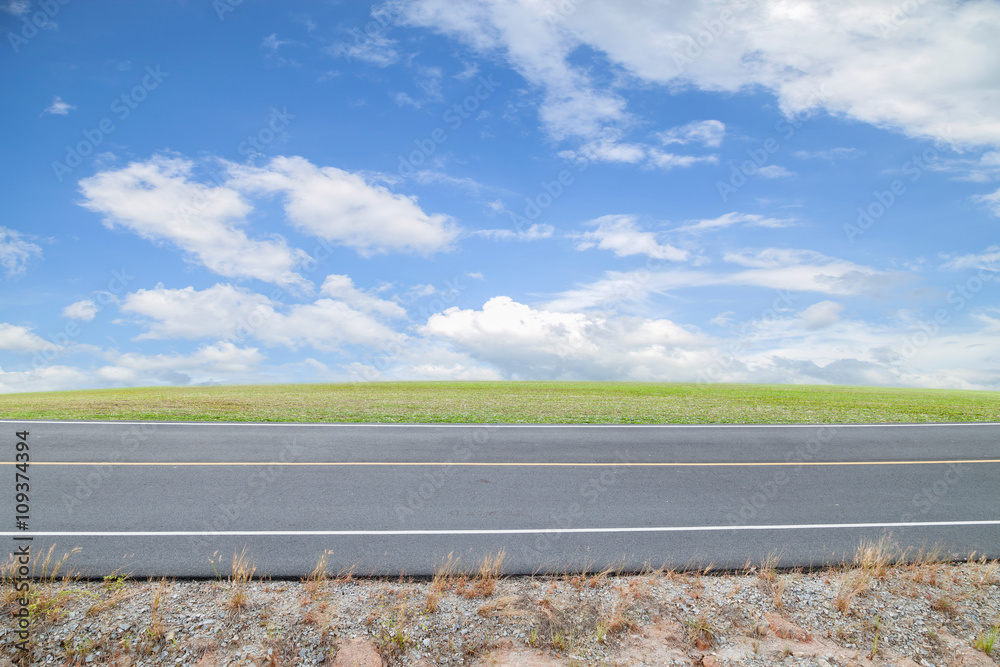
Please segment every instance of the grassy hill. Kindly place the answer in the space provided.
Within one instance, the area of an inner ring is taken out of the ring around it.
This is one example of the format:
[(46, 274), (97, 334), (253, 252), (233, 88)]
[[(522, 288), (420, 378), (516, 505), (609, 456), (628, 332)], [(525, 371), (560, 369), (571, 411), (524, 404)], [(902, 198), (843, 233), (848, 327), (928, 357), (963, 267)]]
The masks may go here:
[(390, 382), (368, 383), (141, 388), (12, 394), (0, 394), (0, 417), (8, 419), (147, 420), (210, 421), (441, 423), (851, 423), (1000, 421), (1000, 392), (830, 386), (564, 382)]

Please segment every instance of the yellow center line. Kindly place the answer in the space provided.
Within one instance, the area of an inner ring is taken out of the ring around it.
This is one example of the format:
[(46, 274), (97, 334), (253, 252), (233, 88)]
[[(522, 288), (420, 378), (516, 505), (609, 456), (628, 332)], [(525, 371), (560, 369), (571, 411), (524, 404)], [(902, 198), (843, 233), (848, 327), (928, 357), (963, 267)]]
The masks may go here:
[[(323, 466), (329, 467), (340, 466), (457, 466), (480, 467), (757, 467), (780, 466), (840, 466), (982, 464), (1000, 463), (1000, 459), (961, 459), (957, 460), (908, 460), (886, 461), (819, 461), (799, 462), (795, 461), (775, 462), (451, 462), (447, 461), (429, 462), (385, 462), (363, 461), (297, 462), (265, 461), (227, 462), (158, 461), (150, 462), (129, 462), (67, 461), (63, 462), (31, 461), (29, 465), (70, 466)], [(16, 465), (16, 462), (0, 462), (0, 465)]]

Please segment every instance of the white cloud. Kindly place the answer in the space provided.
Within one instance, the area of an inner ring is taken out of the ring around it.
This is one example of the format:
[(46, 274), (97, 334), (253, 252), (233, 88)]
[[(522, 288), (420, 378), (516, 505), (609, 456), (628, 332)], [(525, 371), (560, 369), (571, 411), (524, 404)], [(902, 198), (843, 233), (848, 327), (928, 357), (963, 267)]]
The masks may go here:
[(508, 229), (497, 229), (477, 230), (471, 233), (477, 236), (482, 236), (489, 239), (499, 241), (533, 241), (552, 237), (554, 233), (554, 226), (543, 223), (536, 223), (531, 225), (526, 229), (516, 231)]
[(991, 212), (995, 216), (1000, 217), (1000, 189), (999, 189), (991, 193), (983, 195), (976, 195), (972, 197), (973, 201), (985, 205)]
[(167, 289), (162, 284), (152, 289), (141, 289), (125, 296), (120, 306), (122, 312), (141, 316), (152, 321), (146, 332), (138, 336), (139, 339), (205, 338), (235, 338), (241, 325), (249, 330), (250, 322), (256, 323), (275, 316), (274, 304), (269, 298), (246, 289), (226, 284), (217, 284), (205, 290), (196, 290), (192, 287), (177, 289)]
[(840, 314), (844, 307), (839, 303), (831, 301), (823, 301), (810, 306), (800, 313), (804, 325), (807, 330), (812, 330), (826, 328), (840, 321)]
[(606, 215), (591, 221), (586, 224), (597, 228), (593, 231), (585, 232), (578, 237), (577, 250), (585, 250), (596, 247), (600, 249), (613, 251), (616, 256), (643, 255), (658, 259), (677, 261), (685, 260), (688, 256), (687, 251), (657, 241), (654, 233), (641, 231), (636, 223), (635, 217), (628, 215)]
[(793, 156), (799, 159), (820, 159), (830, 161), (841, 159), (852, 159), (862, 154), (858, 149), (850, 147), (835, 147), (833, 148), (824, 150), (810, 151), (801, 150), (793, 152)]
[(718, 164), (718, 157), (714, 155), (702, 156), (679, 155), (667, 152), (660, 151), (656, 149), (650, 149), (649, 154), (650, 165), (665, 169), (670, 169), (676, 167), (686, 168), (700, 163), (711, 164)]
[(317, 167), (302, 157), (277, 157), (263, 168), (229, 163), (228, 168), (231, 178), (227, 185), (243, 191), (255, 193), (281, 193), (285, 195), (285, 211), (289, 221), (302, 231), (326, 240), (352, 248), (364, 256), (392, 252), (405, 252), (426, 254), (449, 249), (459, 234), (459, 229), (447, 215), (425, 213), (413, 198), (394, 193), (355, 174), (332, 167)]
[(779, 165), (770, 165), (759, 168), (755, 173), (761, 177), (771, 179), (789, 177), (793, 176), (794, 173)]
[(342, 42), (329, 48), (327, 52), (334, 56), (359, 60), (378, 67), (387, 67), (397, 62), (399, 58), (396, 42), (390, 39), (383, 33), (377, 33), (370, 35), (363, 35), (359, 32), (354, 32), (354, 43)]
[(35, 334), (27, 327), (5, 323), (0, 323), (0, 350), (5, 350), (21, 352), (27, 352), (40, 350), (45, 348), (49, 343)]
[(424, 329), (425, 333), (450, 341), (479, 359), (495, 365), (506, 378), (601, 379), (663, 380), (693, 376), (699, 364), (708, 363), (707, 338), (667, 320), (642, 320), (638, 318), (610, 319), (597, 314), (563, 313), (535, 309), (501, 296), (490, 299), (480, 311), (452, 308), (430, 317)]
[(30, 0), (9, 0), (1, 6), (3, 10), (15, 16), (22, 16), (27, 13), (30, 8)]
[(115, 359), (113, 364), (100, 368), (96, 374), (98, 378), (118, 385), (157, 384), (189, 384), (193, 381), (202, 383), (212, 380), (212, 374), (245, 374), (254, 371), (265, 357), (257, 348), (242, 348), (228, 341), (203, 345), (189, 355), (173, 355), (169, 354), (147, 355), (136, 353), (121, 354)]
[(40, 247), (25, 240), (19, 232), (0, 226), (0, 264), (8, 278), (19, 276), (25, 272), (28, 261), (33, 257), (40, 257), (42, 253)]
[(462, 365), (486, 364), (505, 379), (575, 379), (657, 381), (702, 381), (892, 385), (978, 389), (1000, 389), (1000, 363), (994, 343), (1000, 320), (986, 313), (978, 314), (982, 327), (971, 331), (926, 335), (918, 320), (899, 319), (880, 325), (840, 319), (841, 305), (829, 301), (817, 303), (797, 314), (788, 309), (785, 316), (772, 312), (758, 320), (745, 321), (737, 335), (721, 339), (667, 320), (598, 313), (560, 312), (527, 306), (500, 295), (489, 300), (480, 310), (452, 308), (430, 317), (422, 333), (449, 343), (471, 359)]
[[(955, 144), (1000, 145), (1000, 82), (995, 75), (1000, 43), (994, 37), (1000, 29), (1000, 4), (987, 0), (956, 3), (945, 0), (928, 0), (898, 21), (898, 0), (849, 0), (822, 4), (807, 0), (773, 0), (737, 5), (724, 0), (664, 4), (658, 0), (593, 0), (575, 5), (574, 11), (559, 21), (546, 21), (550, 3), (527, 0), (480, 0), (457, 5), (449, 0), (418, 0), (397, 4), (410, 24), (432, 27), (481, 51), (499, 52), (529, 81), (543, 88), (542, 120), (556, 138), (571, 136), (593, 137), (605, 125), (621, 125), (630, 121), (624, 100), (618, 94), (598, 89), (581, 66), (570, 65), (570, 57), (582, 45), (590, 48), (638, 79), (675, 88), (690, 86), (703, 90), (734, 92), (760, 85), (774, 92), (787, 115), (820, 109), (882, 127), (898, 129), (911, 136), (942, 138)], [(725, 33), (715, 37), (705, 26), (719, 23)]]
[(661, 133), (658, 136), (665, 145), (678, 144), (698, 143), (710, 147), (720, 147), (725, 134), (725, 124), (717, 120), (692, 121), (684, 125), (675, 127)]
[(87, 199), (82, 206), (103, 215), (107, 227), (122, 226), (148, 239), (169, 241), (186, 252), (193, 259), (219, 275), (237, 278), (253, 278), (299, 289), (308, 289), (312, 286), (293, 269), (308, 258), (303, 251), (289, 248), (285, 240), (279, 237), (267, 241), (251, 239), (241, 227), (252, 208), (238, 192), (227, 185), (211, 186), (191, 180), (194, 163), (188, 160), (160, 155), (145, 162), (135, 162), (122, 169), (105, 171), (80, 181), (81, 190)]
[(5, 371), (0, 368), (0, 393), (29, 392), (73, 390), (89, 386), (92, 379), (88, 374), (76, 368), (57, 365), (26, 371)]
[(69, 111), (77, 108), (73, 105), (71, 105), (64, 101), (59, 96), (55, 96), (50, 106), (43, 110), (42, 114), (59, 115), (68, 115)]
[(326, 277), (320, 291), (324, 294), (342, 301), (349, 306), (366, 313), (377, 313), (387, 317), (400, 318), (407, 316), (405, 310), (396, 303), (381, 299), (373, 295), (359, 290), (355, 287), (351, 278), (345, 275), (337, 275), (333, 274)]
[(545, 305), (547, 309), (561, 311), (578, 311), (596, 307), (612, 309), (620, 305), (644, 301), (652, 294), (663, 294), (683, 289), (723, 286), (744, 286), (761, 287), (781, 292), (812, 292), (834, 296), (880, 295), (909, 279), (907, 274), (885, 272), (808, 250), (767, 248), (760, 250), (746, 250), (724, 253), (723, 260), (742, 269), (723, 271), (682, 269), (662, 270), (643, 270), (632, 272), (607, 271), (602, 279), (563, 292)]
[(992, 271), (1000, 271), (1000, 245), (995, 245), (988, 247), (983, 253), (973, 253), (957, 256), (944, 256), (949, 260), (941, 266), (941, 269), (955, 271), (971, 269), (984, 269)]
[(348, 277), (333, 275), (325, 281), (322, 290), (329, 298), (321, 298), (311, 303), (283, 306), (263, 295), (226, 284), (218, 284), (202, 291), (193, 288), (169, 289), (159, 285), (154, 289), (145, 289), (126, 295), (121, 306), (122, 312), (141, 316), (148, 328), (138, 339), (211, 338), (230, 340), (256, 339), (269, 346), (283, 346), (294, 350), (303, 344), (322, 350), (333, 351), (345, 344), (379, 345), (404, 340), (407, 336), (394, 331), (383, 323), (381, 319), (403, 317), (406, 313), (398, 304), (382, 300), (356, 289)]
[(601, 138), (588, 141), (575, 150), (565, 150), (558, 153), (560, 157), (582, 163), (602, 162), (636, 164), (668, 170), (675, 168), (687, 168), (700, 164), (718, 164), (718, 156), (714, 155), (696, 156), (671, 153), (640, 143), (619, 141), (620, 132), (604, 132)]
[(421, 109), (421, 103), (415, 100), (408, 94), (404, 92), (399, 92), (392, 95), (393, 100), (397, 106), (401, 107), (405, 106), (409, 106), (415, 109)]
[(62, 312), (63, 316), (68, 318), (89, 321), (94, 319), (99, 309), (96, 303), (90, 299), (85, 299), (73, 303), (65, 307)]
[(725, 228), (739, 224), (771, 228), (780, 228), (792, 226), (796, 224), (795, 220), (786, 218), (772, 218), (757, 214), (747, 214), (735, 212), (730, 212), (713, 219), (705, 219), (693, 221), (672, 231), (679, 232), (694, 232)]

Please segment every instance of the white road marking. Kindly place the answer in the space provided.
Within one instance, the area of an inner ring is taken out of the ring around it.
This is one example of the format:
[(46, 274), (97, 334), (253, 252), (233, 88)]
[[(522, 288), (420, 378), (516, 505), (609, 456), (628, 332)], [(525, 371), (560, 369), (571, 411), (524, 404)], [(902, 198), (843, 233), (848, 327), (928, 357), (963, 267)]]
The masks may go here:
[(350, 530), (258, 531), (62, 531), (0, 532), (0, 536), (11, 537), (170, 537), (211, 536), (413, 536), (436, 535), (497, 535), (595, 533), (630, 533), (701, 532), (787, 530), (835, 529), (899, 528), (903, 527), (1000, 526), (1000, 520), (984, 520), (980, 521), (955, 521), (821, 524), (698, 526), (579, 528), (512, 529), (404, 530)]

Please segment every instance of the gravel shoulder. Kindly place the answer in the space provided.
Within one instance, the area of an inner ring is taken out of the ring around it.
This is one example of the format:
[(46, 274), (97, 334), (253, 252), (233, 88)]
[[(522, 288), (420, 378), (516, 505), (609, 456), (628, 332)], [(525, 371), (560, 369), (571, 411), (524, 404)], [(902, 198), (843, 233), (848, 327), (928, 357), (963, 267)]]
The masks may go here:
[(894, 561), (884, 543), (860, 547), (854, 563), (816, 571), (778, 571), (765, 562), (736, 573), (660, 571), (626, 576), (604, 573), (505, 578), (499, 558), (463, 573), (459, 563), (446, 563), (432, 580), (362, 579), (326, 573), (322, 560), (313, 576), (298, 582), (252, 578), (253, 562), (247, 557), (215, 581), (134, 581), (122, 574), (99, 581), (77, 581), (69, 574), (72, 558), (53, 576), (51, 562), (31, 585), (28, 653), (16, 649), (19, 605), (7, 566), (0, 612), (14, 622), (0, 624), (0, 665), (372, 665), (680, 665), (727, 666), (810, 665), (836, 667), (850, 665), (995, 665), (1000, 655), (1000, 638), (987, 653), (1000, 621), (1000, 568), (996, 561), (974, 560), (962, 563)]

